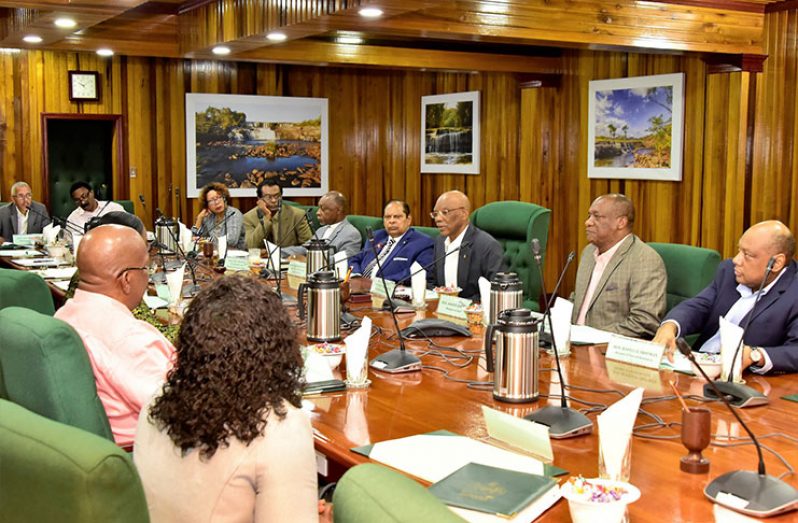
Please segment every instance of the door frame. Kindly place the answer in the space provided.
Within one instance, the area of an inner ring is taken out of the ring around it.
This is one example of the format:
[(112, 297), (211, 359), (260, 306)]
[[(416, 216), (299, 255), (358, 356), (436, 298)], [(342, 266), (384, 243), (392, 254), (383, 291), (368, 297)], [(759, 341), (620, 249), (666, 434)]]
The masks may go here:
[(111, 121), (114, 125), (113, 129), (114, 135), (112, 139), (112, 150), (115, 141), (115, 151), (113, 149), (112, 167), (113, 192), (111, 200), (124, 199), (119, 196), (129, 195), (129, 177), (125, 176), (127, 159), (126, 150), (126, 143), (124, 116), (120, 114), (93, 114), (71, 113), (41, 113), (42, 145), (42, 163), (43, 178), (42, 199), (49, 208), (50, 204), (48, 134), (48, 125), (50, 121), (57, 120)]

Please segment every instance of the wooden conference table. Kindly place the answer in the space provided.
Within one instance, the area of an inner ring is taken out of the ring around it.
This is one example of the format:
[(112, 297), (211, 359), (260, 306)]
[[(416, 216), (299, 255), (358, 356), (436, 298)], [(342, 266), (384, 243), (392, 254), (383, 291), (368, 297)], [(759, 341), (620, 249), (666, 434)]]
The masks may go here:
[[(481, 411), (482, 404), (518, 416), (523, 416), (549, 403), (559, 405), (559, 399), (541, 398), (538, 402), (518, 405), (494, 401), (491, 389), (476, 390), (445, 378), (442, 371), (456, 379), (490, 381), (491, 375), (484, 370), (484, 358), (477, 360), (483, 345), (481, 338), (437, 338), (437, 344), (475, 353), (474, 361), (462, 370), (431, 354), (420, 356), (424, 365), (441, 369), (395, 375), (369, 370), (370, 388), (363, 390), (327, 394), (310, 399), (316, 404), (312, 414), (316, 449), (327, 458), (332, 480), (338, 471), (369, 460), (349, 449), (354, 447), (443, 429), (478, 439), (488, 439)], [(730, 442), (716, 438), (703, 455), (711, 461), (710, 473), (694, 475), (679, 471), (679, 458), (688, 452), (680, 441), (678, 426), (641, 431), (654, 436), (676, 436), (672, 441), (633, 437), (631, 482), (641, 490), (641, 499), (630, 507), (631, 521), (642, 522), (680, 521), (691, 522), (714, 521), (713, 504), (702, 495), (705, 485), (720, 474), (737, 469), (756, 470), (757, 456), (753, 444), (726, 449), (713, 444)], [(671, 371), (656, 371), (604, 360), (605, 345), (575, 347), (563, 363), (566, 382), (578, 387), (629, 392), (637, 386), (646, 386), (643, 410), (660, 417), (667, 423), (681, 423), (681, 407), (676, 399), (645, 403), (652, 398), (673, 396), (668, 381), (673, 380), (682, 394), (701, 395), (703, 380)], [(784, 433), (798, 439), (798, 404), (780, 398), (798, 392), (795, 376), (763, 377), (745, 374), (748, 384), (767, 393), (772, 402), (767, 406), (740, 410), (740, 415), (759, 437), (774, 433)], [(596, 412), (588, 415), (594, 422), (594, 434), (563, 440), (553, 440), (554, 465), (566, 469), (570, 475), (597, 476), (598, 462)], [(375, 311), (367, 304), (358, 311), (358, 305), (351, 306), (354, 315), (368, 314), (382, 331), (370, 343), (370, 358), (397, 346), (392, 320), (386, 312)], [(706, 405), (712, 412), (712, 433), (747, 438), (747, 434), (722, 404), (688, 400), (688, 406)], [(541, 351), (541, 372), (540, 394), (558, 395), (560, 388), (552, 358)], [(772, 436), (760, 442), (780, 453), (792, 466), (798, 466), (798, 440)], [(622, 397), (617, 393), (601, 393), (570, 389), (568, 396), (608, 406)], [(539, 521), (569, 521), (567, 501), (561, 500), (541, 517)], [(764, 451), (768, 473), (777, 477), (787, 470), (770, 452)], [(401, 329), (430, 312), (398, 315)], [(420, 355), (430, 349), (426, 341), (408, 341), (406, 347)], [(794, 512), (768, 521), (797, 521)], [(653, 423), (653, 418), (640, 414), (635, 425)], [(798, 477), (791, 475), (784, 480), (798, 488)], [(588, 408), (583, 404), (573, 402), (573, 408)], [(353, 279), (353, 291), (359, 283)]]

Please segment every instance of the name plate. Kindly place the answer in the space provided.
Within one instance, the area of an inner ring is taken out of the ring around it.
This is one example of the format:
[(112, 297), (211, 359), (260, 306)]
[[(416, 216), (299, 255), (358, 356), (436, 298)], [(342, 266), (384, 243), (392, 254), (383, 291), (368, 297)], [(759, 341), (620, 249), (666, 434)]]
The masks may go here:
[(44, 235), (40, 233), (38, 234), (12, 234), (12, 242), (17, 245), (24, 246), (33, 246), (37, 243), (44, 243)]
[(448, 295), (441, 295), (439, 299), (437, 310), (437, 314), (464, 320), (467, 320), (465, 309), (472, 304), (472, 300)]
[(548, 426), (529, 421), (482, 405), (482, 411), (488, 433), (490, 437), (540, 457), (549, 463), (553, 461), (553, 452), (550, 439)]
[(249, 265), (248, 258), (244, 257), (227, 257), (224, 264), (225, 268), (232, 271), (249, 271)]
[(610, 339), (605, 356), (607, 360), (613, 360), (640, 366), (653, 369), (659, 369), (665, 346), (648, 341), (639, 340), (618, 335), (613, 335)]
[(295, 261), (293, 260), (289, 262), (288, 267), (287, 274), (293, 276), (304, 279), (306, 278), (306, 263), (303, 261)]
[(627, 385), (636, 388), (641, 387), (645, 389), (662, 393), (663, 390), (659, 372), (655, 370), (611, 360), (605, 360), (608, 377), (611, 381)]
[[(374, 278), (371, 284), (370, 293), (374, 296), (379, 296), (385, 298), (389, 295), (393, 295), (394, 290), (396, 286), (396, 283), (390, 280), (385, 279), (381, 278)], [(386, 294), (386, 286), (387, 288), (387, 294)]]

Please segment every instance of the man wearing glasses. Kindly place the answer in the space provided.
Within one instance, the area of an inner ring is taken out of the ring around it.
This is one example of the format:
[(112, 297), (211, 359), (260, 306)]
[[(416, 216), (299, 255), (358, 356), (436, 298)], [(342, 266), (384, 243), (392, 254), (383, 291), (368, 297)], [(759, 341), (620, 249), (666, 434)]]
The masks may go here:
[(71, 325), (79, 334), (88, 353), (94, 373), (98, 395), (104, 406), (116, 443), (124, 447), (132, 443), (140, 410), (163, 383), (175, 351), (174, 347), (155, 327), (134, 317), (131, 311), (139, 305), (148, 286), (149, 258), (146, 242), (134, 228), (120, 225), (103, 225), (88, 231), (81, 241), (77, 262), (80, 281), (73, 297), (55, 313), (55, 317)]
[(489, 234), (470, 224), (468, 220), (471, 209), (471, 203), (467, 196), (459, 190), (445, 192), (439, 197), (431, 215), (441, 233), (435, 242), (433, 257), (435, 265), (428, 273), (428, 285), (434, 287), (443, 286), (460, 288), (459, 296), (469, 299), (479, 299), (478, 278), (483, 277), (489, 280), (498, 272), (506, 270), (503, 250), (500, 244)]
[(257, 187), (257, 207), (245, 213), (243, 219), (247, 248), (264, 248), (264, 239), (281, 247), (301, 245), (310, 239), (312, 234), (304, 212), (300, 209), (295, 207), (282, 205), (282, 188), (275, 180), (266, 180)]
[(124, 208), (118, 203), (111, 201), (101, 201), (96, 199), (94, 191), (89, 183), (82, 181), (76, 181), (70, 188), (70, 194), (73, 201), (77, 207), (67, 218), (67, 229), (74, 235), (81, 235), (90, 219), (94, 217), (98, 217), (110, 212), (125, 212)]
[(32, 192), (30, 186), (25, 182), (20, 181), (13, 184), (11, 188), (12, 203), (0, 207), (0, 242), (7, 241), (12, 241), (14, 234), (37, 234), (42, 232), (43, 227), (52, 222), (45, 206), (32, 200)]

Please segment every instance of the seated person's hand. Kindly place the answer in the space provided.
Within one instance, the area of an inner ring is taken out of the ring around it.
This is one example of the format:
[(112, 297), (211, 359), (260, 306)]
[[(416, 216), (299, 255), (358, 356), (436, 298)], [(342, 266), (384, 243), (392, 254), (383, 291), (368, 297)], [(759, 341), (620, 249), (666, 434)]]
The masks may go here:
[(653, 342), (666, 346), (665, 355), (670, 362), (674, 363), (674, 354), (676, 350), (676, 346), (675, 342), (677, 333), (677, 327), (675, 323), (671, 322), (666, 322), (660, 326), (655, 335)]

